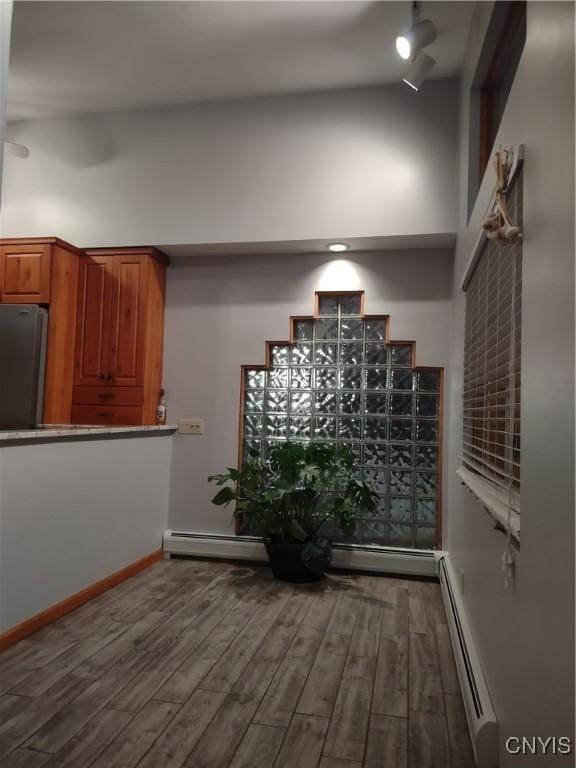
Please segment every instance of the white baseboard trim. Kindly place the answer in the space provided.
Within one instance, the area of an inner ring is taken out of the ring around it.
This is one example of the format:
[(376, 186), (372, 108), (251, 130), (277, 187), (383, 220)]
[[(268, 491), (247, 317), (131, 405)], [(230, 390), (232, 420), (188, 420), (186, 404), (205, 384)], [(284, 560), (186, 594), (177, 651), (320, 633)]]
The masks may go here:
[[(371, 572), (436, 578), (438, 573), (437, 565), (439, 558), (445, 553), (426, 550), (407, 549), (366, 545), (354, 545), (334, 544), (332, 566), (338, 568)], [(170, 555), (183, 555), (238, 560), (267, 561), (267, 554), (262, 540), (255, 537), (204, 534), (184, 531), (165, 530), (163, 541), (164, 552)]]

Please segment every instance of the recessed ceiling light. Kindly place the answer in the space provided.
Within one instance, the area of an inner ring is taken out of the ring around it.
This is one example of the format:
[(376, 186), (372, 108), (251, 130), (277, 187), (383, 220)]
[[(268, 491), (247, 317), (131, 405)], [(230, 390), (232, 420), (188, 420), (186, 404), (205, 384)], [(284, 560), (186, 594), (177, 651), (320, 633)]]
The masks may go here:
[(348, 244), (340, 242), (336, 242), (330, 243), (327, 247), (329, 251), (334, 252), (343, 252), (349, 249), (350, 246)]

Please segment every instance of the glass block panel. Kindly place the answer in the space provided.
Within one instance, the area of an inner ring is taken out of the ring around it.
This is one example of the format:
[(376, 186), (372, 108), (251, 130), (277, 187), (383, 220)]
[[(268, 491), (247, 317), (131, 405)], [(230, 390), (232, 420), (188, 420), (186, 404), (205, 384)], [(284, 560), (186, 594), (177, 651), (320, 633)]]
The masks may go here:
[(429, 496), (436, 497), (437, 493), (437, 474), (435, 473), (416, 472), (415, 484), (417, 496)]
[(387, 368), (369, 368), (371, 369), (366, 369), (365, 374), (366, 389), (385, 389), (387, 385)]
[(372, 392), (373, 393), (366, 393), (365, 398), (365, 412), (369, 414), (380, 414), (385, 415), (387, 412), (387, 392), (376, 393)]
[(338, 297), (331, 295), (319, 295), (319, 316), (334, 316), (338, 314)]
[(336, 436), (336, 417), (330, 417), (316, 416), (315, 419), (314, 433), (316, 438), (321, 440), (328, 439), (334, 439)]
[(411, 416), (413, 409), (413, 395), (404, 393), (392, 392), (390, 395), (390, 414), (394, 415)]
[(334, 343), (317, 343), (315, 347), (315, 358), (314, 360), (316, 365), (335, 365), (337, 361), (338, 344)]
[(406, 468), (413, 466), (413, 444), (395, 444), (391, 443), (389, 447), (389, 464), (391, 467)]
[(399, 523), (395, 523), (391, 522), (389, 530), (389, 544), (392, 546), (405, 547), (409, 547), (413, 546), (412, 526)]
[(335, 389), (338, 385), (338, 369), (334, 368), (317, 368), (315, 371), (315, 387), (319, 389)]
[(390, 520), (396, 522), (411, 522), (413, 516), (412, 505), (413, 503), (411, 498), (406, 498), (390, 497)]
[(282, 388), (286, 389), (288, 386), (288, 370), (284, 368), (280, 368), (276, 369), (270, 369), (268, 372), (268, 386), (274, 388)]
[(385, 520), (389, 518), (389, 496), (384, 495), (379, 498), (377, 509), (369, 514), (365, 514), (365, 517), (373, 517)]
[(291, 361), (292, 365), (307, 365), (312, 363), (312, 344), (308, 343), (299, 343), (292, 346), (291, 351)]
[(413, 424), (412, 420), (408, 419), (390, 418), (390, 441), (404, 442), (405, 441), (411, 441), (413, 432)]
[(388, 525), (387, 521), (372, 519), (366, 519), (362, 521), (362, 544), (385, 545), (388, 543), (389, 536), (388, 529)]
[(388, 349), (386, 345), (382, 343), (372, 342), (367, 342), (365, 348), (365, 360), (367, 365), (386, 365), (388, 360)]
[(387, 443), (366, 443), (363, 447), (363, 463), (366, 465), (386, 465), (387, 461)]
[(411, 371), (392, 369), (390, 373), (391, 377), (390, 382), (390, 388), (396, 390), (413, 390), (413, 375)]
[(361, 307), (361, 297), (358, 295), (348, 296), (342, 295), (344, 296), (340, 296), (340, 315), (360, 315)]
[(293, 334), (294, 340), (311, 340), (313, 337), (313, 331), (314, 325), (312, 320), (293, 320)]
[(271, 351), (271, 364), (275, 366), (284, 366), (288, 365), (289, 359), (289, 347), (285, 346), (273, 345)]
[(439, 405), (439, 399), (437, 395), (433, 394), (417, 394), (417, 410), (418, 416), (429, 417), (434, 417), (438, 415)]
[(337, 402), (337, 397), (335, 392), (316, 392), (314, 395), (314, 409), (316, 414), (328, 414), (336, 412)]
[(372, 441), (385, 441), (387, 438), (387, 418), (366, 417), (364, 421), (364, 439)]
[(262, 434), (262, 416), (254, 414), (247, 414), (245, 417), (245, 427), (244, 432), (246, 437), (259, 436)]
[(342, 389), (360, 389), (362, 380), (362, 371), (361, 367), (353, 368), (346, 367), (341, 369), (341, 380), (340, 385)]
[(385, 320), (371, 319), (366, 321), (366, 340), (379, 340), (384, 341), (386, 338), (386, 325)]
[(435, 371), (422, 371), (417, 373), (417, 389), (420, 391), (431, 391), (438, 392), (440, 388), (440, 373)]
[(357, 519), (355, 531), (351, 533), (346, 532), (337, 524), (335, 524), (335, 539), (337, 542), (351, 544), (361, 544), (362, 525), (362, 521)]
[(339, 345), (340, 349), (340, 363), (346, 365), (361, 365), (363, 360), (363, 347), (362, 343), (354, 342), (350, 342), (344, 343), (344, 342)]
[(303, 414), (311, 412), (312, 396), (310, 392), (300, 391), (290, 392), (290, 410), (292, 413)]
[(415, 465), (417, 469), (427, 469), (436, 470), (437, 468), (438, 451), (436, 447), (437, 446), (417, 445), (415, 451)]
[(266, 371), (263, 370), (247, 369), (245, 375), (246, 388), (262, 388), (265, 386), (266, 378)]
[(416, 420), (416, 433), (415, 438), (417, 442), (432, 443), (437, 443), (438, 435), (438, 422), (435, 420)]
[(418, 521), (434, 524), (437, 518), (437, 504), (436, 500), (420, 499), (416, 499), (416, 516)]
[(339, 397), (340, 408), (340, 412), (352, 414), (360, 413), (361, 407), (361, 394), (358, 392), (342, 392)]
[(364, 324), (362, 320), (358, 318), (342, 318), (340, 322), (340, 339), (362, 339), (363, 337)]
[(289, 436), (290, 440), (307, 439), (311, 438), (311, 417), (290, 416), (289, 425)]
[(412, 346), (390, 346), (391, 361), (392, 365), (399, 366), (412, 366)]
[(325, 318), (326, 319), (318, 319), (315, 323), (315, 339), (338, 339), (338, 320)]
[(286, 438), (286, 428), (287, 420), (284, 415), (267, 415), (265, 418), (265, 434), (267, 438)]
[(404, 495), (405, 496), (412, 494), (413, 479), (411, 471), (393, 470), (390, 473), (390, 493), (400, 496)]
[(312, 368), (292, 368), (290, 372), (290, 385), (292, 389), (310, 389), (312, 384)]
[(243, 460), (245, 460), (251, 456), (261, 453), (261, 440), (245, 440), (243, 447)]
[(370, 483), (374, 491), (382, 495), (388, 494), (388, 489), (387, 485), (388, 479), (388, 474), (386, 470), (374, 469), (366, 469), (364, 473), (365, 480)]
[(417, 526), (416, 531), (415, 544), (416, 548), (427, 549), (436, 549), (436, 527), (431, 527)]
[(266, 394), (266, 413), (286, 413), (288, 409), (288, 392), (281, 390), (268, 390)]
[(262, 412), (264, 404), (264, 390), (246, 390), (245, 397), (245, 411), (250, 412)]
[(345, 440), (355, 440), (361, 438), (361, 420), (356, 417), (341, 416), (338, 421), (338, 438)]

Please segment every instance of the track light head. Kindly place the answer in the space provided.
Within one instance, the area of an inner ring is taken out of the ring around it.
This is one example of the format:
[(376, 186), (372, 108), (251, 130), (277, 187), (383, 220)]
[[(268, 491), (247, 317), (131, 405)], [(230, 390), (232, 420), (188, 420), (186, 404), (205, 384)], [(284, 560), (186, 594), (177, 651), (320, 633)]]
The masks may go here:
[(424, 47), (432, 43), (436, 38), (436, 30), (434, 24), (429, 20), (413, 23), (411, 27), (401, 35), (396, 38), (396, 49), (401, 58), (405, 60), (411, 59)]
[(403, 80), (407, 84), (412, 88), (417, 91), (419, 90), (426, 77), (435, 64), (435, 60), (423, 51), (419, 51), (413, 60)]

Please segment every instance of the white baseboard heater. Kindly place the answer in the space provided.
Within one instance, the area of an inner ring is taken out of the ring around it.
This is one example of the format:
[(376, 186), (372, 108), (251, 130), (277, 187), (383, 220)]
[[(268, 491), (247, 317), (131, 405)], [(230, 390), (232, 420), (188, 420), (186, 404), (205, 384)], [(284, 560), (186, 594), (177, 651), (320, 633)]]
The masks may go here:
[(465, 612), (460, 592), (457, 587), (449, 556), (444, 553), (438, 557), (438, 571), (453, 649), (473, 747), (478, 768), (498, 768), (498, 726)]
[[(437, 578), (437, 557), (441, 553), (423, 550), (361, 545), (334, 544), (332, 566), (338, 568), (371, 572)], [(260, 537), (216, 535), (170, 530), (166, 530), (163, 539), (164, 552), (169, 555), (182, 555), (219, 558), (236, 560), (267, 561), (267, 553)]]

